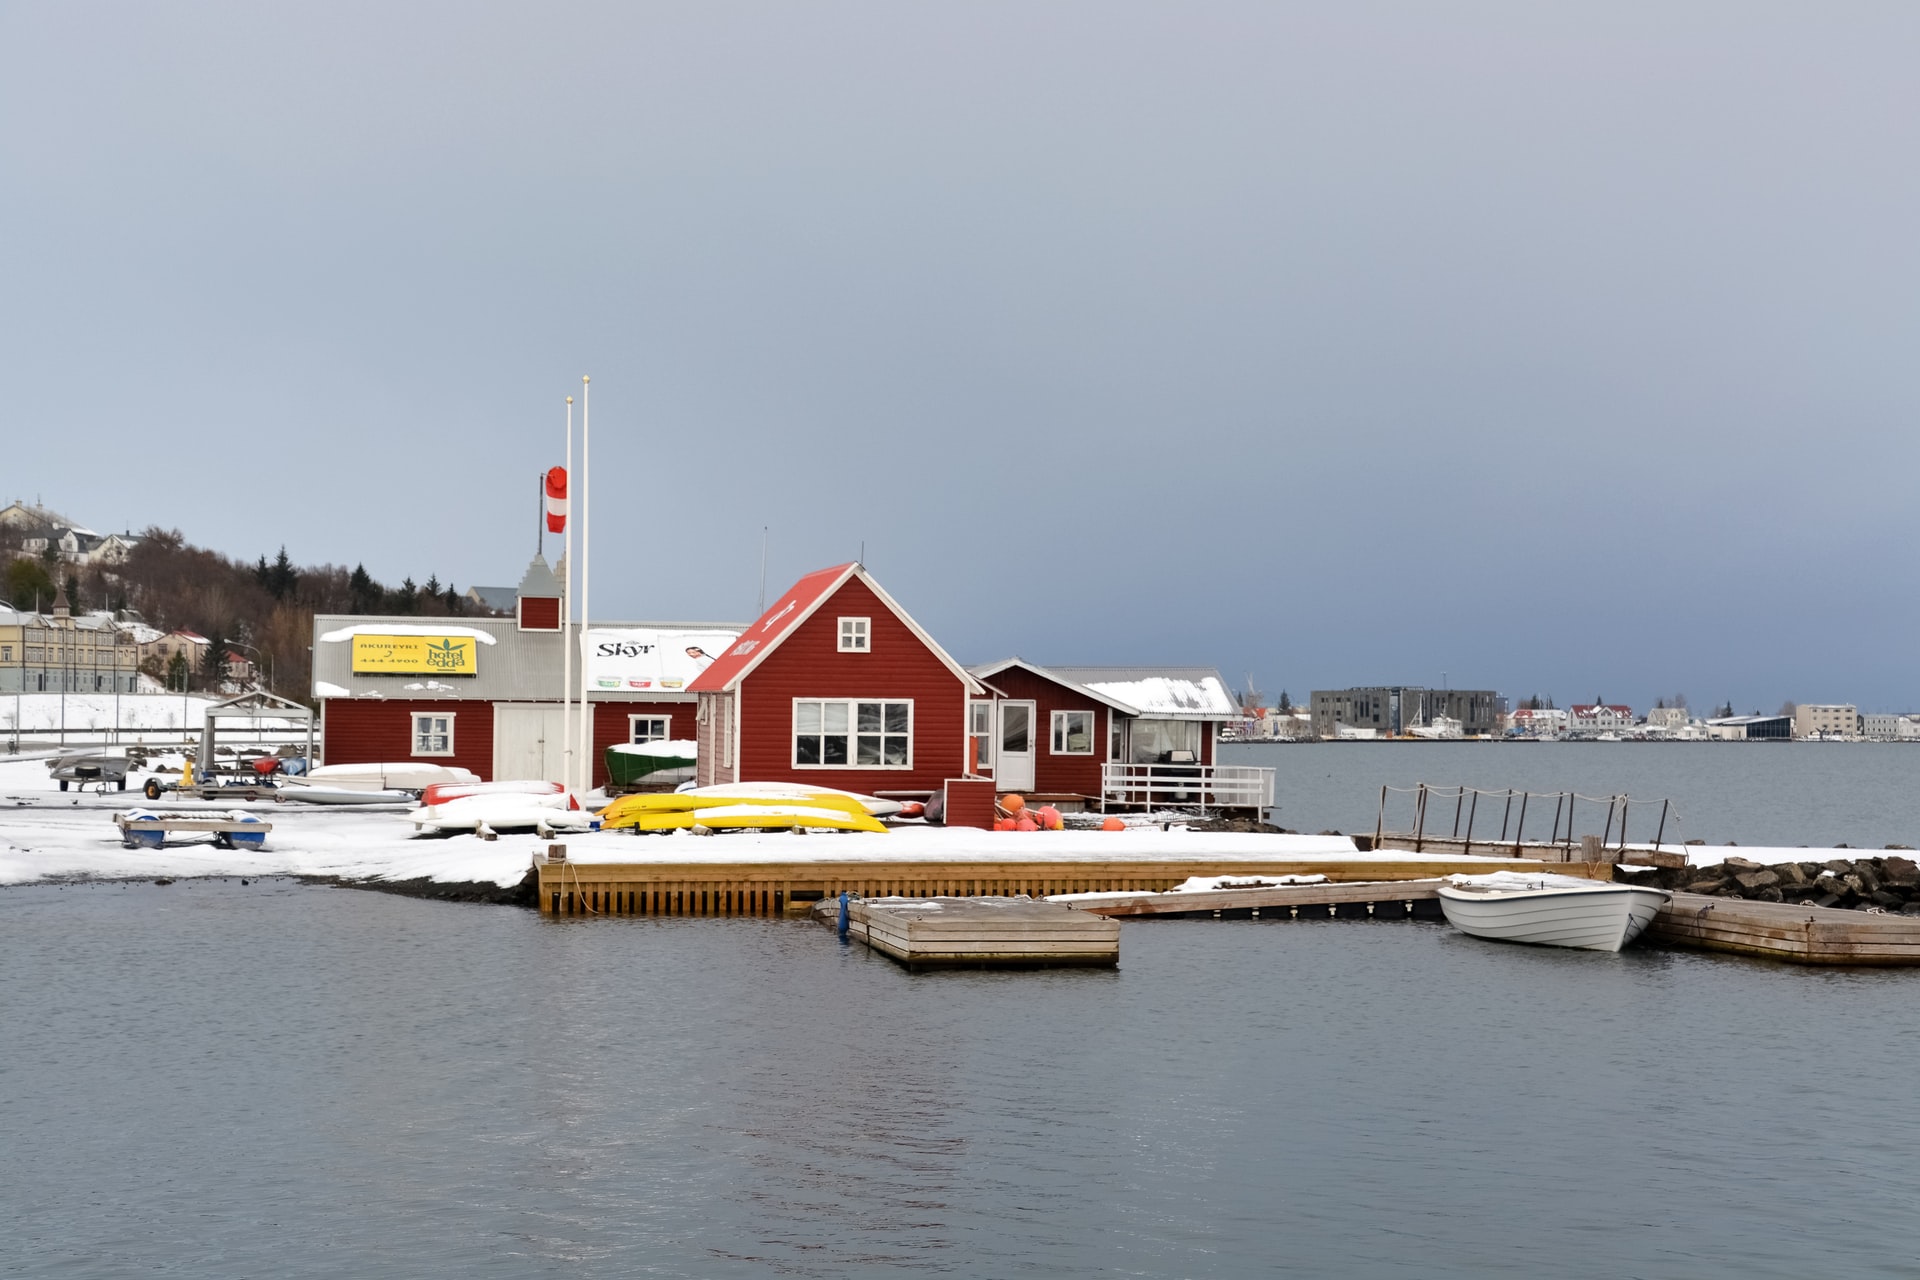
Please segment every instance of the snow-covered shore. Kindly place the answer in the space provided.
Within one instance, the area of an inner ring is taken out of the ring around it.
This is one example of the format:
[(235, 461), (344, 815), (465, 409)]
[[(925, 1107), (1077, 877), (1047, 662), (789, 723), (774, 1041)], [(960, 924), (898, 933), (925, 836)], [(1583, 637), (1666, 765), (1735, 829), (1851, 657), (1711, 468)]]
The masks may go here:
[[(146, 805), (134, 789), (124, 794), (60, 793), (39, 761), (0, 762), (0, 886), (80, 879), (278, 875), (516, 885), (547, 842), (529, 834), (506, 834), (490, 842), (471, 835), (418, 838), (400, 808), (332, 808), (266, 801), (244, 804), (185, 801)], [(564, 837), (570, 861), (583, 865), (598, 863), (715, 864), (926, 860), (947, 863), (1166, 861), (1198, 862), (1225, 874), (1245, 864), (1337, 860), (1346, 863), (1458, 863), (1457, 854), (1358, 853), (1348, 837), (1211, 832), (1153, 825), (1120, 831), (986, 832), (971, 829), (906, 826), (882, 834), (847, 832), (745, 832), (703, 837), (686, 832), (638, 837), (625, 832), (570, 833)], [(274, 826), (263, 849), (221, 849), (207, 837), (184, 837), (158, 850), (124, 848), (111, 816), (134, 806), (170, 811), (254, 810)], [(1804, 860), (1818, 851), (1715, 846), (1668, 846), (1702, 866), (1734, 856), (1771, 863)], [(1504, 859), (1473, 859), (1496, 869)]]

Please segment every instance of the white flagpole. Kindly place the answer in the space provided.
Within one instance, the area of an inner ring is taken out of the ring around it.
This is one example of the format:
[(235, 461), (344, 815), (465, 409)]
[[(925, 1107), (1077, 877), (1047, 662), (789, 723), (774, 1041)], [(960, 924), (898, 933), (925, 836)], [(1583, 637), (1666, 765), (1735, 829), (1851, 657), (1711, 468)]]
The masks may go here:
[(582, 406), (581, 495), (580, 509), (581, 527), (581, 718), (580, 725), (583, 792), (591, 791), (595, 769), (592, 751), (593, 733), (589, 686), (587, 629), (590, 625), (590, 459), (589, 378), (583, 374)]
[(573, 708), (571, 590), (573, 562), (572, 543), (574, 522), (571, 513), (573, 485), (572, 436), (573, 396), (566, 398), (565, 470), (567, 475), (569, 511), (564, 523), (564, 539), (563, 558), (566, 566), (562, 602), (563, 668), (563, 700), (563, 789), (570, 795), (574, 790), (574, 774), (572, 720)]

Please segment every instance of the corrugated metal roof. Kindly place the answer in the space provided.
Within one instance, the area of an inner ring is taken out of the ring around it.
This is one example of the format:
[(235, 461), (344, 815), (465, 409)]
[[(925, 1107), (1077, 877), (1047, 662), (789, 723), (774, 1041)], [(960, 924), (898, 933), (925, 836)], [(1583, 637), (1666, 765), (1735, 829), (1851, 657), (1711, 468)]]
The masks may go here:
[[(317, 615), (314, 620), (313, 689), (315, 697), (422, 698), (487, 701), (558, 701), (562, 699), (563, 633), (556, 631), (520, 631), (516, 619), (456, 617), (438, 619), (409, 615)], [(326, 633), (393, 625), (413, 632), (442, 623), (453, 633), (478, 632), (491, 636), (495, 642), (476, 646), (476, 674), (469, 677), (419, 674), (387, 675), (354, 674), (351, 669), (352, 645), (348, 639), (322, 641)], [(595, 628), (650, 628), (665, 631), (742, 631), (740, 622), (594, 622)], [(692, 700), (692, 695), (598, 690), (592, 690), (593, 701), (648, 702)], [(575, 652), (575, 680), (579, 679), (579, 654)]]

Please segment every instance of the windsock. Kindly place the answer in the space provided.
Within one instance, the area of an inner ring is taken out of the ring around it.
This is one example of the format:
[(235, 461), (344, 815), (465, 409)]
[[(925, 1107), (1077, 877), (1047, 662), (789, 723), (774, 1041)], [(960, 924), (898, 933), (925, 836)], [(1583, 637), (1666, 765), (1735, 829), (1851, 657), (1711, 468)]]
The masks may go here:
[(568, 479), (565, 467), (555, 466), (548, 471), (545, 478), (546, 526), (548, 531), (556, 534), (564, 532), (568, 510)]

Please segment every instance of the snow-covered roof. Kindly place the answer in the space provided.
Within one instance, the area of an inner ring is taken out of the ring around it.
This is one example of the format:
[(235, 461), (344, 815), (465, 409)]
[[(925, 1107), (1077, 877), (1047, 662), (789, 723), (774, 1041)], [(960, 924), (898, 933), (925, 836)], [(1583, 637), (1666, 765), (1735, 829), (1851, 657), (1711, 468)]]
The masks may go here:
[(389, 622), (380, 622), (348, 626), (324, 632), (318, 637), (321, 642), (332, 643), (344, 642), (361, 635), (376, 636), (413, 635), (438, 637), (454, 637), (471, 638), (489, 646), (497, 643), (496, 637), (488, 631), (470, 627), (440, 624), (413, 624)]
[(1134, 708), (1139, 716), (1157, 718), (1213, 719), (1238, 717), (1238, 706), (1217, 669), (1197, 667), (1150, 667), (1138, 666), (1076, 667), (1050, 666), (1051, 673)]
[(1014, 656), (992, 663), (975, 665), (968, 668), (968, 672), (983, 683), (1010, 669), (1019, 668), (1066, 688), (1082, 692), (1094, 700), (1110, 706), (1127, 715), (1138, 715), (1140, 711), (1136, 707), (1062, 676), (1056, 672)]

